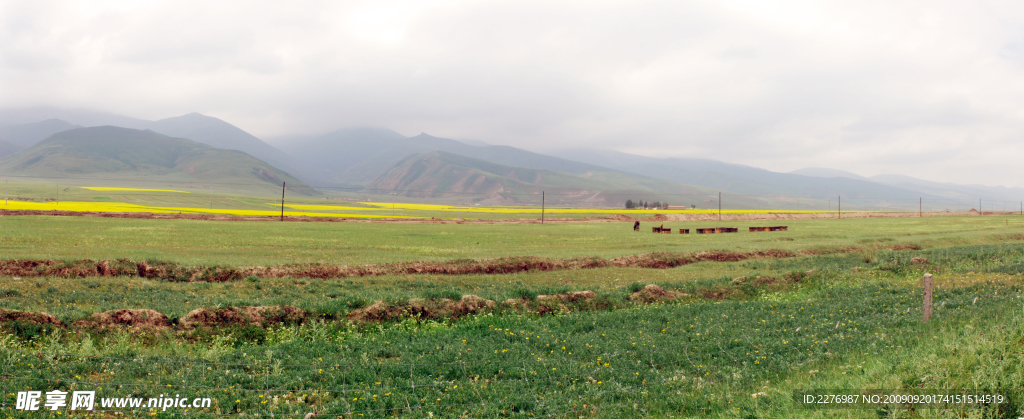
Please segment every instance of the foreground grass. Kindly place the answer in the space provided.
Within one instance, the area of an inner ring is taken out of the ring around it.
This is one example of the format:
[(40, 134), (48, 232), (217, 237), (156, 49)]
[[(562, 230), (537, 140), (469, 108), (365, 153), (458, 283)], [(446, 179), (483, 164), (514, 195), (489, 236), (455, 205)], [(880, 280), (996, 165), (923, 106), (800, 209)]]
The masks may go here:
[[(10, 257), (110, 258), (142, 256), (185, 263), (246, 264), (287, 263), (291, 260), (355, 263), (525, 255), (610, 257), (656, 250), (669, 251), (860, 248), (858, 252), (725, 263), (702, 262), (667, 270), (619, 268), (495, 275), (405, 275), (323, 280), (303, 278), (253, 278), (227, 283), (168, 283), (136, 278), (0, 278), (0, 308), (49, 312), (69, 323), (99, 311), (148, 307), (178, 319), (193, 308), (284, 304), (298, 306), (329, 320), (298, 325), (162, 331), (61, 329), (8, 323), (0, 339), (5, 417), (19, 417), (11, 408), (15, 392), (27, 390), (96, 390), (99, 397), (155, 397), (168, 393), (215, 398), (214, 407), (198, 416), (247, 415), (302, 417), (311, 412), (330, 417), (488, 417), (501, 416), (608, 417), (1016, 417), (1023, 413), (1024, 313), (1021, 296), (1024, 255), (1020, 227), (996, 217), (909, 219), (824, 220), (792, 222), (790, 232), (682, 237), (633, 232), (606, 224), (519, 226), (239, 223), (151, 220), (114, 220), (53, 217), (2, 217), (0, 250)], [(611, 304), (600, 310), (562, 312), (546, 316), (502, 310), (452, 321), (405, 320), (364, 326), (348, 322), (345, 314), (374, 300), (397, 301), (474, 294), (491, 300), (583, 289), (596, 291)], [(877, 410), (812, 410), (795, 405), (791, 392), (803, 388), (1006, 389), (1014, 400), (1000, 409), (952, 411), (890, 407)], [(710, 290), (718, 299), (690, 297), (671, 304), (636, 305), (625, 300), (634, 283), (654, 283), (696, 296)], [(921, 324), (919, 278), (925, 271), (936, 274), (935, 320)], [(800, 277), (799, 281), (756, 287), (738, 277)], [(921, 250), (888, 251), (883, 248), (900, 243), (920, 244)], [(412, 250), (432, 247), (459, 250), (426, 256)], [(157, 417), (178, 417), (183, 411), (151, 412)]]
[[(428, 416), (743, 417), (961, 417), (984, 413), (992, 417), (1015, 417), (1022, 412), (1024, 319), (1019, 269), (1024, 247), (1014, 244), (750, 261), (656, 271), (667, 276), (693, 268), (698, 276), (723, 266), (753, 275), (782, 275), (814, 267), (816, 272), (785, 288), (738, 288), (729, 276), (661, 283), (667, 287), (695, 293), (703, 289), (736, 288), (722, 300), (690, 299), (681, 302), (542, 316), (505, 311), (442, 322), (412, 320), (361, 326), (342, 320), (265, 328), (253, 326), (179, 332), (68, 331), (17, 326), (0, 340), (6, 398), (20, 389), (96, 390), (101, 397), (155, 397), (168, 391), (216, 400), (209, 414), (300, 416), (312, 412), (333, 417)], [(557, 283), (557, 272), (502, 276), (362, 278), (356, 281), (250, 280), (227, 284), (158, 283), (126, 278), (31, 280), (15, 284), (2, 294), (5, 307), (51, 311), (68, 321), (105, 308), (155, 308), (175, 317), (194, 306), (287, 303), (341, 315), (351, 309), (354, 299), (394, 299), (472, 292), (496, 299), (519, 292), (584, 288)], [(879, 410), (810, 410), (793, 404), (792, 391), (805, 388), (968, 389), (1006, 389), (1014, 401), (998, 410), (909, 410), (892, 406)], [(938, 272), (935, 321), (921, 324), (919, 277), (924, 270)], [(594, 274), (639, 281), (652, 270), (600, 268)], [(610, 300), (623, 300), (629, 288), (608, 286), (600, 290)], [(911, 262), (912, 257), (927, 257), (927, 263)]]
[[(930, 388), (1024, 388), (1018, 370), (1022, 329), (1020, 289), (1017, 285), (975, 285), (938, 291), (936, 321), (921, 325), (917, 291), (908, 284), (889, 281), (857, 281), (851, 284), (819, 284), (814, 291), (734, 301), (701, 301), (689, 304), (654, 305), (614, 311), (578, 312), (542, 317), (527, 315), (477, 316), (450, 324), (412, 321), (364, 328), (345, 323), (319, 323), (269, 329), (245, 328), (208, 336), (193, 334), (187, 341), (172, 335), (109, 333), (68, 335), (54, 332), (25, 341), (11, 335), (0, 341), (6, 395), (17, 389), (96, 389), (103, 397), (153, 397), (167, 391), (217, 399), (212, 414), (300, 414), (314, 411), (333, 416), (409, 414), (414, 416), (577, 415), (600, 417), (653, 416), (772, 417), (836, 414), (800, 409), (791, 402), (791, 391), (800, 387), (917, 389), (922, 382)], [(849, 417), (877, 417), (873, 411), (843, 411)], [(989, 335), (984, 339), (961, 340), (979, 333)]]

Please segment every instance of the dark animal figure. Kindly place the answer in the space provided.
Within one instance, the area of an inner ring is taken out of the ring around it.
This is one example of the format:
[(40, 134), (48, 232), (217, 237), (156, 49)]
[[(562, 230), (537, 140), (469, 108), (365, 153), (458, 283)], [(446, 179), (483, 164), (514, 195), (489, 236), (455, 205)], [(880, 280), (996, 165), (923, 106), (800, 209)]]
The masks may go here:
[(640, 225), (639, 221), (635, 221), (634, 226), (634, 231), (639, 231), (640, 227)]

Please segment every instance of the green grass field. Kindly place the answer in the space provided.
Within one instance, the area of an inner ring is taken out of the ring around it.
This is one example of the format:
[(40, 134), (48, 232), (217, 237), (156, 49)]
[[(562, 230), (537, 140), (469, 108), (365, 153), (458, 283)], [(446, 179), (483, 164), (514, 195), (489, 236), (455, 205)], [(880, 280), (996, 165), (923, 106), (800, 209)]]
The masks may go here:
[[(197, 265), (262, 266), (298, 263), (358, 264), (532, 256), (559, 258), (590, 256), (606, 258), (656, 252), (781, 250), (804, 251), (804, 257), (697, 263), (671, 269), (609, 268), (488, 275), (399, 275), (330, 279), (256, 277), (221, 283), (166, 282), (134, 277), (0, 277), (0, 309), (49, 312), (68, 325), (102, 311), (126, 308), (155, 310), (177, 320), (196, 308), (293, 305), (323, 320), (263, 327), (243, 325), (209, 329), (152, 331), (64, 328), (9, 321), (0, 342), (6, 417), (40, 417), (11, 409), (17, 390), (96, 390), (99, 397), (157, 397), (168, 392), (216, 399), (213, 408), (188, 414), (302, 417), (314, 411), (321, 417), (710, 417), (733, 418), (816, 417), (1017, 417), (1024, 413), (1024, 306), (1020, 297), (1024, 267), (1024, 220), (1014, 216), (850, 219), (788, 221), (790, 231), (685, 236), (633, 232), (629, 223), (508, 224), (279, 223), (29, 216), (0, 217), (0, 253), (7, 259), (134, 259)], [(379, 299), (390, 303), (471, 294), (494, 300), (582, 290), (597, 291), (600, 304), (570, 306), (547, 315), (499, 308), (453, 320), (400, 319), (376, 324), (351, 323), (345, 316)], [(1001, 406), (937, 409), (886, 406), (867, 409), (810, 409), (792, 401), (794, 389), (999, 390), (1011, 398)], [(647, 283), (688, 295), (678, 300), (644, 305), (628, 300), (630, 292)], [(926, 271), (936, 275), (935, 318), (922, 324), (920, 278)], [(139, 410), (131, 414), (178, 418), (185, 409)], [(713, 227), (722, 223), (664, 223), (669, 228)], [(730, 223), (742, 228), (764, 222)]]
[[(558, 258), (582, 256), (614, 257), (653, 252), (694, 252), (704, 250), (746, 251), (771, 249), (798, 250), (911, 243), (924, 247), (946, 247), (951, 245), (999, 242), (1012, 235), (1024, 233), (1024, 219), (1016, 216), (845, 219), (841, 220), (787, 220), (790, 231), (702, 235), (651, 234), (646, 223), (640, 232), (633, 232), (631, 223), (595, 223), (447, 225), (423, 224), (248, 222), (124, 219), (80, 217), (10, 216), (0, 218), (0, 253), (10, 258), (75, 259), (148, 259), (200, 265), (263, 265), (297, 263), (378, 263), (417, 260), (479, 259), (512, 256), (539, 256)], [(720, 222), (663, 222), (666, 227), (691, 229), (724, 225)], [(769, 225), (764, 221), (724, 222), (745, 231), (748, 226)]]

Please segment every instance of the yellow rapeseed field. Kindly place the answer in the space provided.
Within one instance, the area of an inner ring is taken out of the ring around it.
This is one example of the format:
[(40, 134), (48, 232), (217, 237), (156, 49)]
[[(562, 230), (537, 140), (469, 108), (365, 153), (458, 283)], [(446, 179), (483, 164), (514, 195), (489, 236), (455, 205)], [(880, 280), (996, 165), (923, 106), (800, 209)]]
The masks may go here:
[[(175, 213), (202, 214), (222, 214), (242, 216), (279, 216), (281, 211), (269, 210), (214, 209), (198, 208), (149, 206), (117, 202), (79, 202), (73, 201), (45, 202), (10, 201), (0, 207), (8, 210), (69, 211), (84, 212)], [(419, 218), (407, 216), (398, 216), (392, 217), (387, 215), (308, 212), (295, 212), (285, 211), (285, 216), (336, 217), (367, 218)]]
[(148, 191), (163, 192), (186, 193), (190, 193), (192, 192), (175, 190), (159, 189), (132, 188), (112, 187), (81, 187), (84, 189), (96, 191)]

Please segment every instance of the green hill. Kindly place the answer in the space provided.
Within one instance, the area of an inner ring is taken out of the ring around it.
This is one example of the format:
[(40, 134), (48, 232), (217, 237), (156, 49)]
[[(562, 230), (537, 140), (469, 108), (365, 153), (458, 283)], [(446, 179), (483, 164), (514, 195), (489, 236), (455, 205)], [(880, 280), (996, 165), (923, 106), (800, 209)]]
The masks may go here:
[(13, 176), (74, 179), (92, 179), (146, 181), (185, 181), (201, 183), (228, 185), (233, 189), (262, 189), (285, 182), (298, 193), (313, 194), (313, 190), (294, 177), (241, 151), (219, 149), (186, 139), (170, 137), (150, 131), (108, 126), (75, 129), (58, 133), (28, 148), (0, 160), (0, 174)]
[(542, 190), (546, 192), (548, 204), (590, 204), (618, 206), (627, 199), (661, 200), (681, 204), (699, 195), (706, 196), (714, 192), (707, 189), (613, 172), (589, 172), (577, 175), (548, 170), (509, 166), (441, 151), (435, 151), (406, 157), (384, 171), (366, 187), (368, 191), (414, 197), (467, 197), (479, 202), (491, 204), (539, 203)]

